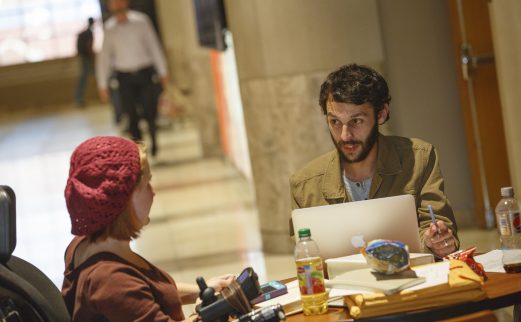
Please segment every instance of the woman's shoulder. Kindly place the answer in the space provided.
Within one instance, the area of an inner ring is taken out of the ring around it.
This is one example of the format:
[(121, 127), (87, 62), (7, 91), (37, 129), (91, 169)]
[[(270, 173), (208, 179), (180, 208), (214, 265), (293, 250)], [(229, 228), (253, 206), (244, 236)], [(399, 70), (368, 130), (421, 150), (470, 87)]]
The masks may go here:
[(65, 276), (72, 280), (77, 280), (93, 285), (109, 284), (120, 283), (124, 280), (131, 284), (140, 283), (144, 283), (148, 284), (158, 279), (171, 283), (175, 283), (167, 273), (165, 273), (142, 257), (136, 254), (135, 256), (139, 261), (133, 260), (110, 250), (101, 248), (97, 249), (89, 248), (88, 241), (84, 238), (74, 238), (71, 242), (66, 252), (66, 267)]
[(125, 285), (146, 284), (149, 278), (145, 272), (118, 256), (114, 254), (106, 252), (102, 252), (92, 256), (76, 268), (82, 276), (83, 282), (89, 285), (94, 289), (98, 288), (109, 289), (113, 287), (120, 288)]
[(109, 252), (98, 252), (100, 253), (93, 254), (77, 267), (83, 271), (89, 271), (91, 274), (108, 275), (118, 272), (139, 272), (140, 269), (125, 259), (113, 253)]

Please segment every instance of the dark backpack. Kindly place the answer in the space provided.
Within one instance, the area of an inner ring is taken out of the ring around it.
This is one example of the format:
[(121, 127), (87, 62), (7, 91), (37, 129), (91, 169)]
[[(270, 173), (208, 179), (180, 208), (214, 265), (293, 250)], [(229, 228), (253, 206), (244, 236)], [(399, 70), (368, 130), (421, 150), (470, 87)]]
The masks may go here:
[(92, 31), (89, 29), (87, 29), (78, 34), (77, 39), (77, 53), (82, 56), (89, 56), (91, 53), (91, 49), (93, 38)]

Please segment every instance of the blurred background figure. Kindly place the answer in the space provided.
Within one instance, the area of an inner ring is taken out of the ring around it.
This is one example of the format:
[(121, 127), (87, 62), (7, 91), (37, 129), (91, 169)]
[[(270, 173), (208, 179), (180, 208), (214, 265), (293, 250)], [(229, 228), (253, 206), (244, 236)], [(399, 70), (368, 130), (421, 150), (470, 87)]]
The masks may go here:
[(142, 135), (139, 126), (140, 115), (144, 117), (147, 122), (151, 143), (151, 156), (156, 156), (158, 149), (156, 134), (157, 105), (161, 87), (165, 88), (168, 81), (166, 61), (156, 33), (149, 19), (145, 14), (128, 9), (128, 0), (109, 0), (107, 4), (112, 16), (105, 22), (105, 31), (103, 43), (96, 67), (96, 73), (100, 98), (104, 103), (109, 101), (109, 89), (108, 82), (112, 72), (116, 72), (118, 84), (118, 91), (123, 111), (128, 117), (129, 125), (128, 129), (133, 140), (142, 140)]
[(114, 122), (115, 125), (120, 125), (124, 126), (120, 129), (129, 133), (128, 126), (127, 124), (123, 124), (124, 114), (123, 107), (122, 107), (120, 95), (118, 90), (119, 88), (119, 83), (117, 79), (117, 73), (113, 71), (110, 77), (109, 76), (108, 89), (111, 104), (113, 108), (113, 112)]
[(76, 86), (75, 95), (75, 102), (77, 106), (81, 107), (85, 107), (85, 91), (89, 75), (94, 74), (94, 56), (93, 45), (94, 41), (93, 32), (94, 19), (89, 16), (87, 28), (78, 34), (76, 43), (77, 53), (80, 59), (80, 75)]

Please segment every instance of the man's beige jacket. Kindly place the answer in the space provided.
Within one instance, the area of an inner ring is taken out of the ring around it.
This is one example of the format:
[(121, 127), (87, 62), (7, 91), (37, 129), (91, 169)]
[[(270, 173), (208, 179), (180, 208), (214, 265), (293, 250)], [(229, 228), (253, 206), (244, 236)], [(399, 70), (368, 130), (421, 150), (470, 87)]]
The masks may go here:
[[(378, 140), (378, 151), (376, 172), (373, 178), (369, 195), (369, 199), (408, 194), (413, 195), (416, 203), (420, 236), (423, 246), (424, 234), (429, 227), (431, 220), (427, 205), (431, 205), (437, 218), (444, 221), (454, 234), (459, 248), (456, 223), (452, 209), (444, 191), (444, 181), (439, 166), (437, 152), (431, 144), (418, 139), (393, 136), (385, 136), (380, 134)], [(339, 155), (336, 149), (313, 160), (290, 177), (290, 186), (292, 201), (292, 209), (318, 206), (352, 201), (345, 188), (342, 177), (342, 168)], [(293, 235), (293, 228), (290, 218), (290, 234)], [(430, 252), (425, 246), (424, 252)]]

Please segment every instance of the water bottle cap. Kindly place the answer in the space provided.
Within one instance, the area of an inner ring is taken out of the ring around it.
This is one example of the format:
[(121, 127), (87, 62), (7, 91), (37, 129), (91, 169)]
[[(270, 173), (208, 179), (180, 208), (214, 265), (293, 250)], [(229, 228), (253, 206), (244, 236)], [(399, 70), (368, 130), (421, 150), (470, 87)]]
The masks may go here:
[(502, 187), (501, 190), (501, 196), (504, 197), (513, 197), (514, 194), (513, 189), (512, 187)]
[(309, 237), (311, 236), (310, 229), (308, 228), (302, 228), (298, 230), (298, 232), (299, 238), (304, 237)]

